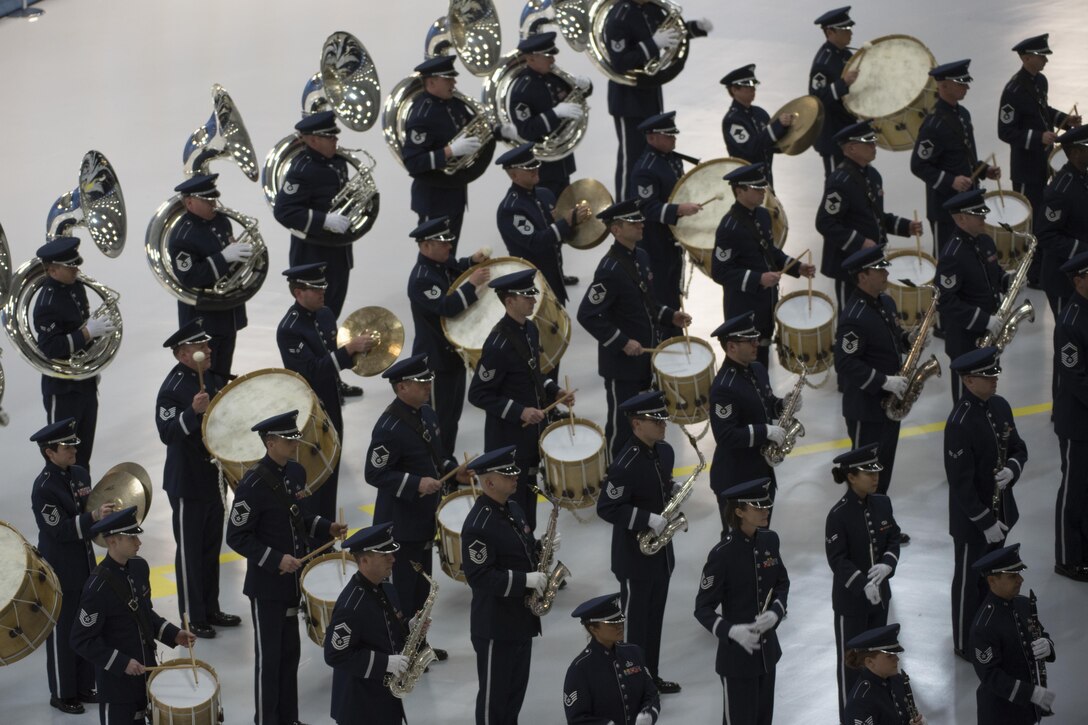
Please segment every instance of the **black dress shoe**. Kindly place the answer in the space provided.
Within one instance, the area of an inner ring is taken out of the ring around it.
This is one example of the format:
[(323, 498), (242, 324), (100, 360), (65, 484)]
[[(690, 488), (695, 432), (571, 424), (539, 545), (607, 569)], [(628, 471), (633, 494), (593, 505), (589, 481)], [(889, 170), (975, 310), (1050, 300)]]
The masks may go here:
[(900, 545), (908, 545), (911, 541), (911, 537), (906, 532), (900, 532)]
[(96, 691), (90, 691), (92, 692), (80, 693), (77, 696), (77, 698), (80, 702), (88, 704), (96, 704), (99, 702)]
[(241, 622), (241, 618), (236, 615), (220, 612), (212, 612), (208, 617), (208, 624), (223, 627), (232, 627), (239, 626)]
[(216, 637), (216, 630), (208, 624), (204, 623), (195, 623), (191, 622), (188, 629), (192, 634), (199, 638), (210, 639)]
[(66, 714), (81, 714), (85, 712), (84, 705), (76, 698), (62, 698), (50, 697), (50, 704), (53, 708), (57, 709)]
[(660, 694), (673, 694), (681, 692), (681, 687), (677, 682), (666, 681), (659, 677), (654, 677), (654, 684)]
[(446, 661), (449, 657), (447, 650), (432, 647), (432, 650), (436, 656), (437, 661)]
[(564, 286), (571, 286), (579, 284), (579, 278), (576, 276), (564, 275), (562, 279)]
[(361, 397), (364, 395), (364, 391), (360, 387), (347, 384), (341, 381), (339, 384), (339, 390), (342, 397)]
[(1069, 565), (1055, 564), (1054, 569), (1055, 573), (1074, 580), (1084, 582), (1088, 582), (1088, 567), (1081, 565)]

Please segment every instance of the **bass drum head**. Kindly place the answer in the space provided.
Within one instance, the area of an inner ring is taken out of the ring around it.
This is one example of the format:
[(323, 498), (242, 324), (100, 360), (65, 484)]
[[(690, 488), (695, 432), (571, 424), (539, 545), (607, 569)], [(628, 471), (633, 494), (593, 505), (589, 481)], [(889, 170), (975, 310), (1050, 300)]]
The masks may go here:
[(928, 72), (936, 65), (934, 56), (922, 42), (912, 36), (896, 34), (877, 38), (850, 58), (844, 70), (858, 70), (858, 77), (843, 100), (843, 105), (857, 117), (867, 119), (878, 119), (893, 115), (913, 104), (932, 82)]

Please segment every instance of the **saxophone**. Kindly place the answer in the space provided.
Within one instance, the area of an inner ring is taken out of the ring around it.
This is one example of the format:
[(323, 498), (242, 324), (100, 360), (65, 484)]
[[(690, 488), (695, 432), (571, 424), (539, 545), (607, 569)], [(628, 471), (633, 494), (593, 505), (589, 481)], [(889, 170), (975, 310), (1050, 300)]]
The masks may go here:
[(808, 372), (807, 366), (802, 362), (798, 361), (802, 365), (802, 370), (794, 387), (778, 419), (778, 425), (785, 429), (785, 439), (781, 445), (769, 442), (762, 447), (761, 452), (767, 464), (773, 467), (779, 465), (793, 449), (796, 442), (797, 437), (805, 437), (805, 428), (795, 416), (795, 409), (803, 388)]
[(670, 542), (678, 530), (688, 531), (688, 524), (685, 514), (678, 509), (690, 496), (694, 488), (694, 482), (696, 478), (706, 467), (706, 459), (698, 447), (696, 438), (682, 428), (682, 429), (698, 456), (698, 463), (692, 473), (682, 484), (676, 495), (672, 496), (660, 515), (664, 517), (667, 523), (661, 534), (655, 535), (652, 529), (647, 529), (639, 533), (637, 537), (640, 550), (644, 555), (650, 556), (656, 554)]
[(560, 505), (558, 498), (552, 498), (540, 492), (551, 501), (553, 507), (546, 532), (541, 540), (542, 544), (537, 571), (548, 576), (544, 594), (532, 593), (525, 598), (525, 604), (535, 616), (544, 616), (549, 612), (554, 602), (555, 597), (563, 580), (570, 575), (569, 569), (559, 560), (552, 569), (552, 562), (554, 558), (555, 539), (557, 534), (557, 524)]
[[(1030, 616), (1027, 623), (1029, 632), (1033, 640), (1043, 636), (1043, 630), (1038, 615), (1037, 598), (1033, 590), (1029, 590), (1029, 596)], [(1045, 688), (1047, 687), (1047, 678), (1046, 665), (1044, 660), (1034, 660), (1036, 668), (1037, 680), (1038, 686)], [(1054, 715), (1052, 710), (1048, 710), (1041, 713), (1044, 716)]]
[[(1006, 422), (1001, 434), (998, 437), (998, 445), (997, 456), (994, 471), (995, 477), (1005, 466), (1007, 462), (1008, 448), (1008, 442), (1011, 435), (1011, 426)], [(997, 484), (995, 479), (991, 506), (991, 510), (994, 516), (999, 518), (1003, 491), (1001, 487)]]
[(934, 375), (941, 377), (941, 368), (936, 356), (931, 354), (930, 358), (919, 366), (919, 361), (923, 352), (929, 330), (935, 317), (939, 293), (936, 287), (931, 287), (933, 294), (932, 300), (917, 330), (914, 342), (898, 374), (908, 379), (908, 387), (902, 398), (890, 395), (883, 400), (882, 405), (888, 418), (895, 421), (901, 421), (908, 415), (913, 405), (918, 399), (926, 380)]
[(1009, 344), (1015, 335), (1021, 322), (1026, 318), (1034, 323), (1035, 315), (1032, 303), (1028, 299), (1016, 307), (1016, 301), (1027, 279), (1027, 273), (1036, 250), (1038, 242), (1034, 235), (1014, 232), (1008, 224), (1000, 225), (1009, 232), (1028, 238), (1028, 245), (1011, 282), (1008, 291), (995, 314), (1002, 322), (1001, 328), (996, 335), (989, 332), (977, 340), (977, 347), (981, 348), (994, 345), (1001, 351)]
[(415, 624), (410, 631), (400, 654), (409, 658), (408, 667), (401, 675), (386, 674), (383, 682), (396, 698), (403, 698), (412, 691), (426, 669), (437, 657), (433, 649), (426, 643), (425, 632), (431, 620), (431, 613), (437, 598), (438, 584), (424, 572), (418, 563), (412, 562), (413, 568), (425, 578), (430, 586), (429, 593), (423, 606), (415, 618)]
[(912, 689), (910, 685), (910, 678), (904, 669), (901, 672), (908, 716), (909, 722), (914, 722), (919, 716), (919, 712), (916, 705)]

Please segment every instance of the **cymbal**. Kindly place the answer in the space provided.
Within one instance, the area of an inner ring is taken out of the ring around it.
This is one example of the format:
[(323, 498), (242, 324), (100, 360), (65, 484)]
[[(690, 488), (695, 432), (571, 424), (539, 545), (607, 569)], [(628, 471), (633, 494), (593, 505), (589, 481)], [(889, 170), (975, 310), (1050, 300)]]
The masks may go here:
[(397, 359), (403, 350), (405, 337), (403, 323), (388, 309), (378, 306), (367, 306), (354, 311), (344, 320), (337, 333), (337, 345), (343, 345), (353, 338), (368, 333), (378, 336), (377, 345), (366, 355), (358, 354), (354, 356), (353, 371), (360, 376), (369, 377), (379, 374), (391, 366)]
[(145, 492), (147, 505), (149, 507), (151, 503), (153, 491), (151, 479), (145, 468), (139, 464), (134, 462), (121, 462), (110, 468), (106, 473), (106, 475), (117, 472), (126, 472), (137, 478), (140, 482)]
[[(110, 469), (93, 488), (86, 504), (87, 510), (94, 510), (103, 504), (113, 502), (117, 511), (135, 505), (137, 521), (142, 523), (147, 514), (150, 502), (150, 498), (140, 477), (126, 468), (131, 465), (144, 470), (136, 464), (123, 464)], [(105, 546), (104, 538), (100, 535), (93, 540), (100, 546)]]
[(573, 182), (561, 192), (556, 205), (554, 214), (556, 218), (567, 216), (578, 202), (584, 201), (588, 203), (592, 214), (590, 219), (575, 226), (572, 238), (566, 241), (572, 247), (583, 250), (590, 249), (600, 244), (608, 235), (607, 225), (595, 216), (613, 204), (613, 198), (607, 188), (599, 181), (592, 179), (580, 179)]
[(772, 119), (776, 118), (784, 113), (794, 114), (794, 119), (791, 125), (787, 128), (786, 133), (775, 145), (785, 155), (797, 155), (808, 149), (816, 139), (822, 127), (824, 118), (824, 112), (821, 102), (814, 96), (806, 95), (792, 100), (779, 109)]

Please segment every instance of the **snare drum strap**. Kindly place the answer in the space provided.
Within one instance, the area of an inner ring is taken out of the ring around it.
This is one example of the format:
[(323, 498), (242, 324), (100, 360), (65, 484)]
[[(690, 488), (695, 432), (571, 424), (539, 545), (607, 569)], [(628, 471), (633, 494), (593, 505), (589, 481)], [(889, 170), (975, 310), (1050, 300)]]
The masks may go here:
[(658, 344), (657, 327), (658, 317), (654, 313), (660, 306), (650, 293), (647, 285), (643, 282), (633, 256), (618, 250), (614, 247), (609, 250), (608, 255), (632, 280), (634, 284), (640, 291), (645, 312), (651, 324), (652, 336), (650, 347)]
[(973, 139), (969, 133), (957, 107), (950, 111), (938, 109), (934, 112), (941, 114), (949, 123), (954, 128), (958, 130), (963, 142), (964, 146), (968, 153), (970, 167), (972, 171), (977, 167), (979, 163), (977, 151), (974, 145)]
[(728, 215), (735, 219), (752, 233), (756, 239), (760, 247), (761, 252), (768, 270), (773, 271), (777, 271), (778, 266), (771, 250), (774, 248), (773, 241), (766, 236), (762, 228), (756, 221), (753, 213), (736, 213), (735, 204), (734, 208), (729, 211)]
[(507, 322), (508, 317), (505, 317), (496, 324), (494, 329), (504, 336), (511, 345), (519, 358), (524, 361), (529, 371), (534, 384), (538, 409), (544, 407), (547, 400), (544, 378), (539, 368), (539, 350), (533, 349), (527, 336), (528, 332), (527, 325), (524, 334), (519, 330), (514, 330)]
[(306, 548), (309, 540), (306, 532), (306, 528), (302, 513), (297, 501), (289, 494), (283, 481), (280, 480), (262, 464), (258, 463), (254, 468), (260, 478), (272, 492), (281, 506), (287, 510), (289, 518), (297, 543)]
[(446, 457), (439, 448), (439, 442), (436, 436), (427, 429), (422, 420), (422, 416), (413, 416), (403, 406), (393, 403), (386, 407), (385, 412), (395, 417), (413, 431), (425, 443), (433, 463), (436, 476), (440, 476), (445, 470)]
[(155, 642), (150, 623), (146, 619), (141, 609), (139, 599), (130, 579), (127, 588), (104, 566), (98, 565), (91, 574), (101, 578), (106, 583), (136, 622), (145, 648), (155, 654), (156, 650)]
[(839, 167), (845, 170), (852, 180), (864, 189), (869, 209), (881, 234), (881, 242), (886, 242), (888, 231), (885, 227), (882, 211), (877, 204), (877, 197), (874, 191), (872, 183), (865, 171), (852, 161), (846, 160)]

